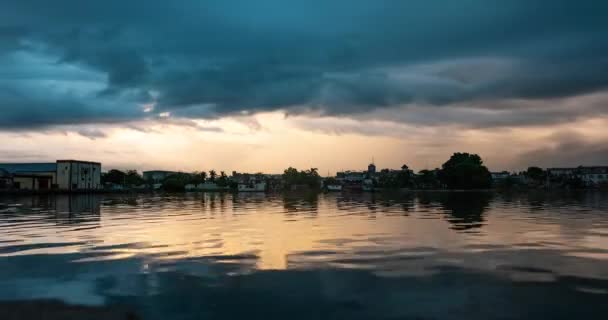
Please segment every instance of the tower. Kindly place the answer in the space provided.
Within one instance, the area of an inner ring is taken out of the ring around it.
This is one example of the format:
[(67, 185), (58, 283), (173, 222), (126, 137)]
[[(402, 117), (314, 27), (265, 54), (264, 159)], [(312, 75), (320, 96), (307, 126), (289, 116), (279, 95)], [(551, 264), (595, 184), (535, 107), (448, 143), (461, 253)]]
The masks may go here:
[(373, 157), (372, 160), (372, 162), (368, 165), (368, 169), (367, 173), (370, 175), (372, 175), (376, 173), (376, 168)]

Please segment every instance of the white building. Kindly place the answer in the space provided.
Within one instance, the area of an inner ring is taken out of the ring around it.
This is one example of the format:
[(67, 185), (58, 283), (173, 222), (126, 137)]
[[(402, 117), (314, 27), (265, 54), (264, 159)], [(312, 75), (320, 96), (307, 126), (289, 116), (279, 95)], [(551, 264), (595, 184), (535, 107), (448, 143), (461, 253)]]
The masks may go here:
[(101, 164), (96, 162), (81, 161), (73, 160), (57, 160), (57, 185), (60, 190), (90, 190), (101, 189)]
[(571, 178), (575, 177), (581, 179), (585, 185), (590, 186), (594, 186), (604, 184), (608, 184), (608, 166), (580, 166), (575, 168), (552, 168), (546, 169), (550, 176), (557, 177), (566, 177)]
[(266, 190), (266, 182), (262, 181), (251, 181), (247, 183), (238, 183), (238, 191), (241, 192), (265, 192)]

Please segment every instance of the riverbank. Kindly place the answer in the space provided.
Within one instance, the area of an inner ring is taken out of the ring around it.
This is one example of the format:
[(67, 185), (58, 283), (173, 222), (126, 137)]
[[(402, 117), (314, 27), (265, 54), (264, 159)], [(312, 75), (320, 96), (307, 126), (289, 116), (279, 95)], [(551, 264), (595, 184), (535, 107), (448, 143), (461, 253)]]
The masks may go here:
[(81, 194), (143, 194), (166, 193), (180, 194), (193, 193), (241, 193), (245, 194), (254, 193), (281, 194), (281, 193), (290, 194), (331, 193), (335, 194), (370, 193), (422, 193), (426, 192), (431, 193), (469, 193), (473, 192), (482, 193), (527, 193), (531, 192), (538, 193), (584, 192), (587, 191), (608, 191), (607, 188), (529, 188), (500, 188), (478, 189), (412, 189), (402, 188), (400, 189), (375, 189), (370, 191), (356, 190), (343, 190), (339, 191), (317, 190), (308, 190), (304, 191), (300, 190), (295, 191), (285, 190), (277, 190), (254, 192), (240, 192), (237, 190), (226, 189), (214, 190), (185, 190), (181, 191), (167, 190), (135, 189), (111, 190), (107, 189), (91, 190), (0, 190), (0, 195), (58, 195)]

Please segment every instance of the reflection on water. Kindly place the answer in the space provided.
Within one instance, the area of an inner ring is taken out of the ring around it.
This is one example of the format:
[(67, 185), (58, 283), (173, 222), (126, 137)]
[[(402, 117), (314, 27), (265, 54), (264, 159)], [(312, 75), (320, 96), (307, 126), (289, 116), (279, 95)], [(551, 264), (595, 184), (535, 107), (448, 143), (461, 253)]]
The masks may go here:
[(116, 195), (31, 196), (0, 199), (0, 300), (55, 298), (77, 304), (130, 306), (146, 319), (183, 319), (252, 317), (286, 319), (336, 318), (377, 319), (570, 319), (575, 316), (603, 320), (608, 313), (608, 193), (508, 195), (487, 193), (441, 193), (383, 195), (379, 194), (273, 195), (258, 194)]

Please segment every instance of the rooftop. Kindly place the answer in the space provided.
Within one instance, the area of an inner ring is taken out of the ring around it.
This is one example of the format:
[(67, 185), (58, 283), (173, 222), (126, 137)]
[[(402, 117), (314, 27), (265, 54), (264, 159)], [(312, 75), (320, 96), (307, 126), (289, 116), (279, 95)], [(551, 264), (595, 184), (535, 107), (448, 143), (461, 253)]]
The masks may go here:
[(57, 168), (57, 163), (0, 163), (0, 168), (12, 174), (19, 173), (45, 172), (56, 172)]
[(90, 164), (101, 165), (101, 163), (99, 162), (84, 161), (80, 160), (66, 159), (64, 160), (57, 160), (57, 162), (70, 162), (83, 163)]

